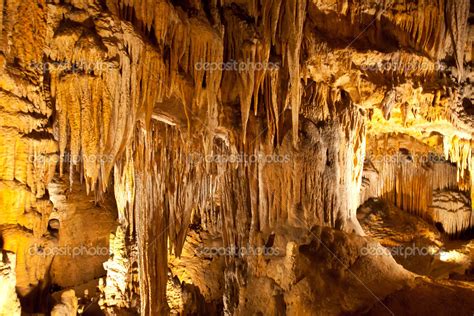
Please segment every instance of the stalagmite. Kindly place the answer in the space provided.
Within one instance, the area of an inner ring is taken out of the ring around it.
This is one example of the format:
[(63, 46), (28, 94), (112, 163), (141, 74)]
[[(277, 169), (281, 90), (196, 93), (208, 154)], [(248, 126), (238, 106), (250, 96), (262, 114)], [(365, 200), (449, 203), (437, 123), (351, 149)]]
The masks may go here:
[(107, 277), (105, 281), (104, 287), (100, 289), (103, 296), (99, 303), (103, 309), (108, 309), (109, 313), (114, 308), (130, 308), (130, 302), (132, 298), (131, 294), (131, 290), (128, 285), (130, 281), (131, 273), (131, 267), (126, 248), (126, 234), (120, 226), (117, 229), (116, 234), (111, 236), (110, 252), (113, 257), (104, 263), (104, 268), (107, 272)]
[(3, 250), (1, 254), (0, 267), (0, 278), (1, 282), (0, 289), (1, 287), (2, 296), (0, 300), (0, 315), (9, 315), (16, 316), (21, 315), (21, 310), (20, 303), (17, 296), (15, 289), (16, 282), (15, 267), (15, 256), (13, 253), (3, 252)]

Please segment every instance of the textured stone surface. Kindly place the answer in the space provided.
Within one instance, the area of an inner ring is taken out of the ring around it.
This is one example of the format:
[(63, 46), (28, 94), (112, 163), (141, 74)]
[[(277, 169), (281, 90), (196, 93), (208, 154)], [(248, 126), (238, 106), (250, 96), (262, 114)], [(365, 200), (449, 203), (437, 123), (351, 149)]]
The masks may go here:
[(2, 251), (1, 255), (0, 266), (0, 291), (2, 295), (0, 299), (0, 315), (10, 315), (14, 316), (21, 315), (21, 311), (20, 302), (18, 299), (15, 288), (16, 286), (15, 263), (16, 263), (15, 254)]
[(63, 292), (61, 296), (61, 301), (59, 304), (55, 305), (51, 312), (51, 316), (61, 316), (74, 315), (77, 313), (78, 305), (78, 300), (75, 294), (74, 290), (69, 290), (64, 292)]
[(54, 179), (48, 186), (49, 193), (55, 209), (48, 227), (55, 228), (51, 226), (51, 221), (56, 221), (61, 224), (55, 233), (58, 239), (56, 255), (53, 255), (54, 259), (49, 269), (49, 278), (52, 283), (63, 288), (69, 288), (105, 276), (106, 272), (103, 268), (103, 262), (109, 258), (109, 253), (110, 234), (115, 231), (116, 224), (115, 203), (113, 197), (107, 196), (100, 202), (96, 204), (92, 196), (87, 196), (84, 188), (76, 182), (70, 191), (68, 182), (60, 179)]
[(440, 223), (442, 226), (443, 230), (449, 233), (453, 233), (461, 231), (471, 226), (474, 221), (474, 214), (470, 206), (470, 202), (468, 198), (460, 192), (452, 191), (437, 191), (435, 194), (432, 205), (430, 207), (434, 221)]
[[(472, 194), (465, 218), (473, 215), (474, 185), (472, 83), (473, 43), (472, 8), (467, 0), (424, 1), (242, 0), (205, 1), (131, 0), (4, 0), (0, 5), (0, 227), (2, 248), (16, 253), (17, 290), (25, 312), (44, 312), (51, 270), (57, 283), (71, 286), (108, 272), (101, 286), (101, 306), (108, 312), (129, 308), (147, 316), (168, 313), (167, 285), (183, 292), (174, 296), (199, 313), (220, 294), (224, 311), (239, 314), (285, 311), (296, 314), (319, 310), (323, 313), (355, 312), (377, 301), (318, 249), (304, 233), (318, 227), (320, 237), (381, 296), (387, 296), (414, 277), (396, 265), (393, 259), (358, 258), (356, 252), (367, 240), (349, 233), (364, 234), (356, 216), (358, 206), (369, 197), (380, 196), (421, 217), (447, 218), (444, 211), (429, 211), (437, 190), (453, 189)], [(224, 274), (219, 274), (204, 259), (191, 258), (186, 242), (207, 245), (207, 233), (225, 248), (261, 247), (272, 240), (284, 249), (284, 257), (270, 259), (224, 256)], [(88, 260), (85, 274), (66, 275), (68, 260), (28, 255), (31, 246), (41, 249), (81, 240), (110, 248), (112, 256)], [(436, 165), (414, 162), (405, 165), (375, 162), (363, 171), (366, 147), (386, 157), (402, 149), (404, 155), (438, 153), (447, 161)], [(70, 189), (83, 188), (69, 211), (54, 210), (55, 186), (49, 186), (55, 175), (68, 176)], [(94, 201), (105, 201), (114, 193), (119, 228), (112, 224), (115, 205), (109, 213), (89, 206)], [(473, 222), (448, 219), (448, 232), (470, 229)], [(273, 69), (217, 69), (221, 64), (239, 67), (272, 62)], [(211, 281), (189, 269), (194, 259), (200, 267), (211, 267)], [(203, 231), (199, 238), (189, 232), (195, 217)], [(76, 309), (71, 294), (58, 309)], [(86, 226), (97, 233), (86, 238)], [(168, 276), (168, 263), (177, 262)], [(317, 271), (309, 269), (321, 262)]]

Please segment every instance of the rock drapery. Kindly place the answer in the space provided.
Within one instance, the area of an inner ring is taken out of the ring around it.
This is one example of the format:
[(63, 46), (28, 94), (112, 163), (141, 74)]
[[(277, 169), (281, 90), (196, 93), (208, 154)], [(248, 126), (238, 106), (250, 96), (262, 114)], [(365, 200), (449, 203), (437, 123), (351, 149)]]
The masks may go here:
[[(114, 192), (119, 224), (109, 244), (112, 256), (103, 267), (107, 270), (102, 303), (106, 308), (134, 308), (146, 316), (167, 313), (168, 256), (180, 256), (195, 216), (203, 229), (221, 239), (224, 247), (264, 246), (281, 227), (310, 230), (317, 226), (334, 238), (332, 229), (364, 234), (356, 218), (356, 210), (368, 197), (384, 197), (406, 210), (438, 222), (446, 218), (445, 231), (452, 233), (470, 228), (473, 224), (474, 181), (472, 95), (473, 28), (468, 17), (472, 12), (468, 0), (422, 1), (388, 1), (252, 0), (248, 1), (88, 0), (7, 0), (0, 3), (0, 117), (0, 209), (0, 235), (3, 249), (16, 252), (16, 286), (19, 297), (34, 311), (49, 280), (50, 260), (27, 255), (33, 245), (58, 245), (50, 224), (54, 207), (48, 186), (56, 175), (68, 177), (71, 188), (79, 181), (95, 201), (104, 201)], [(271, 261), (270, 267), (245, 257), (225, 257), (224, 311), (233, 314), (259, 310), (244, 302), (253, 288), (241, 285), (255, 276), (264, 288), (273, 286), (286, 295), (275, 294), (275, 311), (299, 300), (286, 293), (295, 283), (274, 275), (263, 277), (259, 269), (272, 269), (271, 265), (290, 271), (307, 270), (305, 258), (322, 258), (303, 247), (311, 240), (293, 241), (291, 233), (281, 233), (286, 262)], [(448, 212), (435, 197), (449, 189), (471, 193), (457, 216)], [(386, 158), (388, 148), (402, 150), (404, 162), (371, 161), (364, 156), (371, 149)], [(431, 152), (445, 159), (442, 163), (406, 161), (410, 155), (427, 157)], [(340, 311), (358, 310), (363, 305), (348, 301)], [(372, 304), (373, 297), (355, 300)], [(393, 278), (408, 278), (403, 271)], [(348, 255), (350, 266), (358, 260)], [(74, 298), (65, 296), (74, 307)]]

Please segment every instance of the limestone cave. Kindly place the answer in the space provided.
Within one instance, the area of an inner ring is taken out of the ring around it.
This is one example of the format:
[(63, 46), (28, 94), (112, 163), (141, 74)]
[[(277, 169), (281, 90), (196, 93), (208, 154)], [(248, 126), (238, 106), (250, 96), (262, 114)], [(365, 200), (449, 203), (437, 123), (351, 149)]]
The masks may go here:
[(474, 316), (474, 1), (464, 0), (0, 0), (0, 316), (43, 316), (279, 315), (445, 315)]

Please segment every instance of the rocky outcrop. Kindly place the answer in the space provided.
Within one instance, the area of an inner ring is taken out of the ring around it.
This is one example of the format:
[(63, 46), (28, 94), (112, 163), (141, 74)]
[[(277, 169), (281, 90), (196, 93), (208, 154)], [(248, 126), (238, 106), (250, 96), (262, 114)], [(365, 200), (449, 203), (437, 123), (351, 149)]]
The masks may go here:
[[(365, 247), (377, 249), (381, 246), (354, 234), (348, 235), (333, 229), (315, 226), (310, 230), (286, 227), (275, 231), (275, 238), (270, 251), (263, 255), (251, 255), (235, 260), (233, 264), (227, 267), (226, 274), (225, 311), (230, 314), (243, 315), (250, 313), (275, 314), (283, 310), (290, 314), (310, 314), (316, 312), (322, 315), (353, 312), (365, 306), (374, 304), (382, 297), (405, 286), (410, 278), (410, 273), (394, 263), (393, 258), (386, 256), (373, 257), (361, 255), (360, 249)], [(383, 285), (379, 283), (381, 278), (388, 281)], [(324, 300), (316, 299), (325, 296)]]
[(15, 263), (15, 254), (2, 251), (1, 255), (0, 266), (0, 288), (2, 295), (0, 299), (0, 315), (4, 316), (10, 315), (14, 316), (21, 315), (21, 311), (20, 302), (17, 296), (15, 288), (16, 286)]
[(100, 279), (99, 288), (101, 292), (101, 298), (98, 305), (108, 313), (113, 313), (114, 309), (118, 309), (139, 308), (134, 304), (136, 300), (133, 296), (134, 285), (136, 285), (131, 278), (132, 277), (132, 269), (129, 258), (130, 256), (127, 252), (126, 243), (126, 237), (121, 227), (118, 227), (116, 233), (111, 235), (110, 240), (110, 254), (111, 256), (103, 265), (106, 272), (106, 278)]
[(97, 204), (92, 197), (87, 195), (84, 188), (77, 182), (70, 188), (68, 180), (55, 178), (48, 186), (49, 195), (55, 210), (51, 213), (48, 226), (53, 235), (57, 237), (58, 241), (55, 248), (44, 249), (43, 255), (52, 257), (52, 263), (49, 269), (49, 281), (56, 286), (63, 288), (71, 288), (105, 276), (106, 272), (103, 268), (103, 262), (109, 258), (109, 253), (110, 234), (116, 230), (115, 202), (112, 196), (106, 196)]
[(61, 295), (61, 301), (59, 304), (55, 305), (51, 312), (51, 316), (60, 316), (75, 315), (77, 314), (78, 306), (78, 300), (75, 294), (74, 290), (67, 290), (69, 291), (64, 291)]

